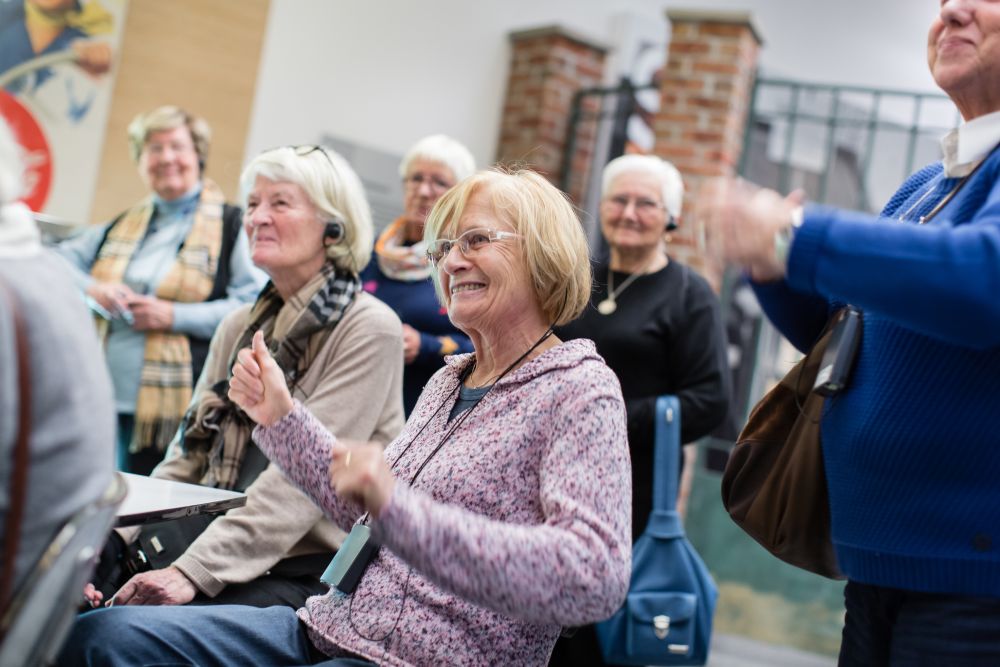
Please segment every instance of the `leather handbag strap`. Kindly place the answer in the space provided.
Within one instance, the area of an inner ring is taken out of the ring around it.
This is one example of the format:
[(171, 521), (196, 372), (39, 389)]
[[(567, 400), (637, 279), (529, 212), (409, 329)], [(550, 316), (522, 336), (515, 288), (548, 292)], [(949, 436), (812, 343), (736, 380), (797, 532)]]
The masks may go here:
[(10, 599), (19, 544), (26, 495), (28, 462), (29, 456), (28, 441), (31, 429), (31, 395), (28, 340), (23, 314), (18, 305), (18, 300), (4, 284), (0, 281), (0, 294), (6, 302), (12, 316), (17, 360), (18, 412), (18, 427), (14, 449), (10, 486), (10, 506), (4, 531), (3, 570), (0, 574), (0, 607), (5, 608)]
[(672, 511), (676, 509), (679, 479), (680, 416), (680, 405), (676, 396), (665, 395), (659, 397), (656, 402), (654, 430), (655, 435), (654, 440), (653, 511)]

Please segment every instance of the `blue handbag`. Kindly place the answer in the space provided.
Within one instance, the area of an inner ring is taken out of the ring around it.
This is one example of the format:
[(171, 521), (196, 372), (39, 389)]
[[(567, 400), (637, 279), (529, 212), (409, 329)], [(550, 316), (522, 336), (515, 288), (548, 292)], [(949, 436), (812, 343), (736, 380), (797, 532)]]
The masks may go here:
[(702, 665), (707, 661), (714, 613), (718, 592), (714, 581), (700, 557), (686, 538), (676, 506), (680, 441), (680, 407), (676, 396), (661, 396), (656, 403), (653, 505), (646, 529), (633, 546), (633, 565), (629, 591), (624, 605), (613, 616), (595, 626), (605, 662), (630, 665)]

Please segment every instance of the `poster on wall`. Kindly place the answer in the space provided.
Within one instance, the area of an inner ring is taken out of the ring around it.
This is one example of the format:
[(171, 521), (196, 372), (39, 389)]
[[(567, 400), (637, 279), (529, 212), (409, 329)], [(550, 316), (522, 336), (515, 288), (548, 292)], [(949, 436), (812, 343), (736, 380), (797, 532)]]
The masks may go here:
[(23, 150), (28, 191), (23, 199), (31, 209), (73, 223), (87, 222), (96, 183), (112, 91), (115, 57), (118, 52), (125, 13), (125, 0), (0, 0), (0, 114), (12, 129)]

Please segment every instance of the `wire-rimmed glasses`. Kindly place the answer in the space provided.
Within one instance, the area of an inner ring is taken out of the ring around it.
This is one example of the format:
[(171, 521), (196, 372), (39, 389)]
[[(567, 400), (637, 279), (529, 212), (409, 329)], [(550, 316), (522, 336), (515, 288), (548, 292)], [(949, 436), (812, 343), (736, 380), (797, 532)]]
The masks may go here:
[(436, 265), (448, 255), (453, 247), (457, 246), (464, 256), (468, 257), (496, 241), (508, 239), (521, 238), (520, 234), (486, 228), (475, 228), (466, 231), (454, 239), (437, 239), (428, 246), (427, 255), (431, 262)]

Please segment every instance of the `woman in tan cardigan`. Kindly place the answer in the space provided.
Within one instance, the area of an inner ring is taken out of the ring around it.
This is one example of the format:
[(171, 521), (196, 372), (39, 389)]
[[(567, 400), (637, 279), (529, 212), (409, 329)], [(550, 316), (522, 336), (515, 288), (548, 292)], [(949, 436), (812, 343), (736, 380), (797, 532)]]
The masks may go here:
[[(258, 451), (249, 436), (254, 423), (226, 397), (234, 356), (260, 330), (281, 365), (289, 389), (332, 431), (387, 444), (403, 426), (401, 324), (391, 309), (361, 290), (358, 272), (370, 258), (373, 234), (369, 209), (358, 177), (338, 154), (317, 146), (275, 148), (256, 157), (243, 172), (242, 188), (247, 194), (244, 222), (254, 263), (272, 278), (253, 306), (242, 307), (225, 318), (213, 337), (206, 366), (182, 428), (152, 476), (247, 491), (247, 505), (213, 521), (168, 567), (136, 574), (115, 592), (114, 604), (160, 604), (211, 603), (301, 606), (308, 596), (327, 590), (318, 579), (344, 535), (322, 516), (322, 512)], [(176, 537), (175, 526), (167, 523), (159, 541)], [(92, 591), (91, 600), (98, 601), (103, 595)], [(134, 533), (112, 543), (134, 539)]]

